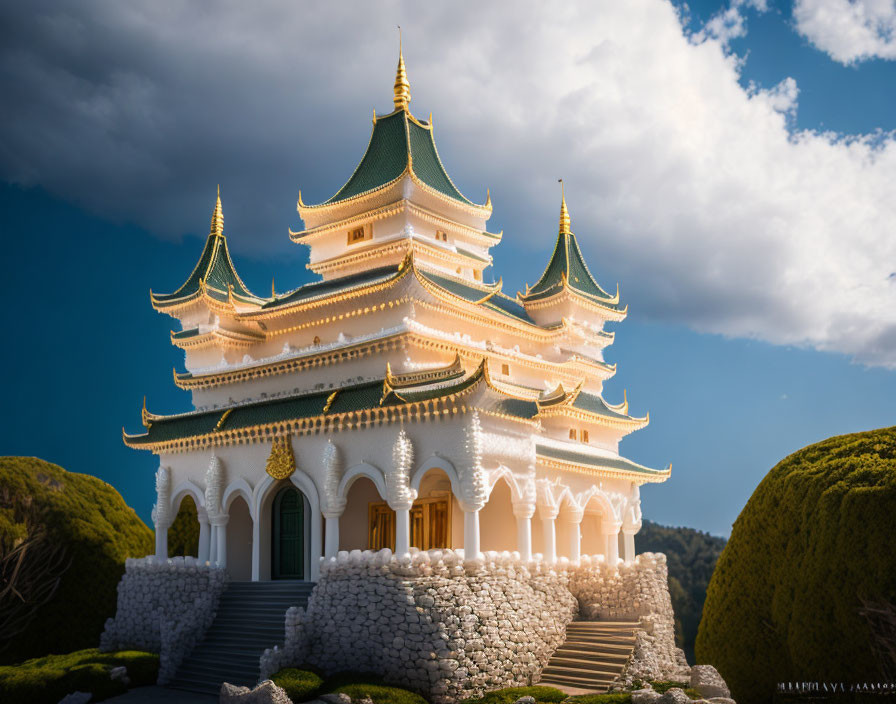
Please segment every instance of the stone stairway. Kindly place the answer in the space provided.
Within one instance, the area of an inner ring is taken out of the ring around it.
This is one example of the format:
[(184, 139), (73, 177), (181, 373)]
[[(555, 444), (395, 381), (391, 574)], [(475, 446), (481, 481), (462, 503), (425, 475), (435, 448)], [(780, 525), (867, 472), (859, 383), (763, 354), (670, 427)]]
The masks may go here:
[(635, 643), (634, 631), (641, 626), (638, 621), (600, 621), (594, 622), (574, 621), (568, 624), (566, 631), (566, 641), (557, 649), (544, 669), (539, 684), (572, 687), (584, 690), (606, 691), (620, 674), (631, 656)]
[(290, 606), (306, 607), (314, 583), (297, 581), (270, 581), (266, 582), (231, 582), (220, 598), (215, 618), (204, 638), (184, 660), (169, 687), (197, 692), (217, 694), (223, 681), (242, 686), (254, 686), (260, 675), (259, 659), (264, 650), (283, 643), (285, 624), (285, 613)]

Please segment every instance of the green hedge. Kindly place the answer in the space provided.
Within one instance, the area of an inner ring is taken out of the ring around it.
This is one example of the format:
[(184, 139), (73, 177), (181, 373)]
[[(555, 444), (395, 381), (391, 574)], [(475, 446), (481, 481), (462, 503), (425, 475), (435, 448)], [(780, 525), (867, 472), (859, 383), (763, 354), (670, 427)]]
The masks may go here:
[(271, 676), (271, 680), (277, 685), (282, 688), (294, 703), (304, 702), (313, 698), (320, 690), (324, 682), (323, 678), (316, 672), (297, 668), (286, 668)]
[(696, 643), (697, 662), (713, 664), (722, 674), (739, 704), (770, 701), (778, 681), (881, 681), (881, 676), (872, 646), (872, 631), (859, 612), (862, 598), (878, 602), (896, 603), (896, 554), (893, 537), (896, 512), (896, 427), (833, 438), (805, 448), (781, 461), (762, 481), (739, 516), (711, 580)]
[(539, 704), (561, 702), (570, 696), (558, 689), (552, 687), (535, 685), (535, 686), (506, 688), (489, 692), (480, 697), (463, 700), (463, 704), (511, 704), (521, 697), (526, 696), (532, 696)]
[(10, 663), (55, 652), (68, 652), (97, 645), (106, 619), (114, 615), (116, 604), (116, 588), (123, 573), (125, 557), (146, 555), (153, 550), (153, 534), (113, 487), (93, 476), (70, 473), (55, 465), (36, 458), (20, 457), (0, 457), (0, 555), (8, 552), (26, 533), (25, 521), (34, 519), (45, 528), (52, 543), (66, 546), (65, 558), (71, 561), (52, 599), (40, 608), (26, 630), (4, 643), (0, 640), (0, 663)]
[(135, 651), (123, 651), (112, 653), (101, 653), (94, 648), (61, 655), (53, 655), (29, 660), (14, 666), (0, 666), (0, 702), (27, 702), (31, 704), (55, 704), (67, 694), (77, 691), (92, 692), (92, 701), (99, 701), (126, 692), (126, 686), (119, 680), (112, 680), (109, 675), (110, 669), (120, 666), (126, 666), (131, 687), (155, 684), (158, 675), (159, 657), (154, 654)]

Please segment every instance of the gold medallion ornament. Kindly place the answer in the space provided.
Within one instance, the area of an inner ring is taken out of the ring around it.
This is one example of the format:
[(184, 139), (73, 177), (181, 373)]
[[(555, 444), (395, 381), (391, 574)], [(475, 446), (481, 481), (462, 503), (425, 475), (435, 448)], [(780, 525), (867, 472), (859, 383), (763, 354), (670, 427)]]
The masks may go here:
[(266, 471), (270, 476), (276, 480), (286, 479), (295, 471), (296, 467), (290, 440), (288, 436), (282, 436), (274, 438), (271, 451), (266, 464)]

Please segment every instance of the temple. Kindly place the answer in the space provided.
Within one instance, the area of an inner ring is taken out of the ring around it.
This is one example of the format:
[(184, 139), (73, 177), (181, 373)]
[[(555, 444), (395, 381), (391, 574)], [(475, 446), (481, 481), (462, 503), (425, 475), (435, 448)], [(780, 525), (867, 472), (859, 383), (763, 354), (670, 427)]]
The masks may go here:
[(229, 252), (219, 191), (204, 249), (187, 281), (172, 294), (151, 293), (152, 307), (178, 321), (170, 341), (185, 352), (185, 370), (174, 372), (174, 384), (192, 394), (193, 412), (164, 416), (142, 408), (142, 432), (123, 435), (126, 445), (157, 454), (156, 554), (167, 558), (167, 531), (185, 495), (196, 503), (200, 525), (199, 559), (227, 569), (233, 580), (317, 580), (321, 562), (342, 551), (390, 548), (400, 555), (418, 549), (455, 548), (472, 558), (485, 551), (517, 551), (523, 560), (579, 562), (582, 555), (599, 555), (610, 564), (635, 559), (634, 537), (641, 525), (639, 486), (668, 479), (671, 469), (649, 469), (619, 454), (620, 439), (648, 424), (650, 418), (631, 414), (627, 397), (619, 404), (604, 400), (603, 387), (617, 369), (603, 358), (614, 337), (604, 324), (624, 320), (627, 308), (598, 284), (584, 261), (563, 195), (555, 246), (543, 274), (523, 293), (508, 295), (490, 273), (493, 249), (503, 238), (485, 227), (493, 209), (489, 195), (480, 204), (463, 195), (448, 175), (436, 147), (432, 120), (414, 117), (404, 60), (400, 55), (391, 113), (374, 116), (368, 148), (353, 173), (333, 197), (314, 205), (297, 200), (304, 229), (288, 233), (293, 242), (310, 248), (309, 267), (320, 279), (289, 291), (254, 294), (239, 277)]

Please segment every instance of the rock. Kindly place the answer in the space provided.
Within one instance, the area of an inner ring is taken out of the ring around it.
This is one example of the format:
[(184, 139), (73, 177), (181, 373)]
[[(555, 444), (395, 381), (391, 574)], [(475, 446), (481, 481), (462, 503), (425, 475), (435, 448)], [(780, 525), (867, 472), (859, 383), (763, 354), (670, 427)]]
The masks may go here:
[(527, 695), (528, 696), (523, 696), (515, 700), (514, 704), (536, 704), (535, 698)]
[(651, 688), (647, 688), (635, 690), (631, 692), (631, 698), (632, 704), (653, 704), (661, 698), (661, 695)]
[(87, 704), (92, 698), (92, 693), (76, 691), (67, 695), (60, 700), (59, 704)]
[(320, 695), (318, 699), (329, 704), (351, 704), (351, 697), (345, 693), (330, 693), (328, 694)]
[(696, 665), (691, 668), (690, 677), (690, 686), (695, 689), (705, 698), (730, 698), (730, 692), (724, 680), (715, 668), (711, 665)]
[(130, 685), (130, 680), (127, 674), (127, 670), (125, 666), (118, 666), (120, 667), (115, 667), (110, 670), (109, 675), (112, 680), (119, 680), (126, 686)]
[(246, 687), (235, 686), (229, 683), (223, 683), (220, 691), (219, 700), (220, 704), (293, 704), (285, 691), (270, 680), (265, 680), (251, 690)]
[(735, 700), (728, 697), (711, 697), (706, 700), (712, 704), (736, 704)]
[(680, 688), (672, 688), (668, 690), (657, 700), (658, 704), (692, 704), (692, 701), (688, 695)]

